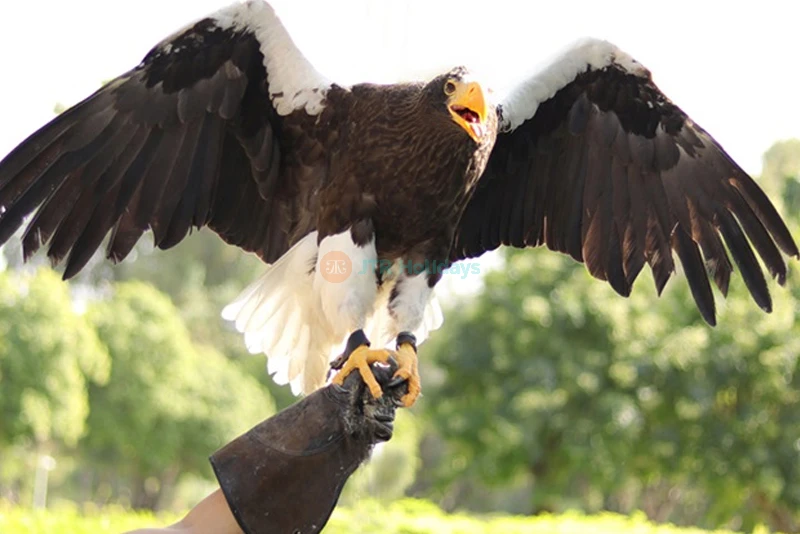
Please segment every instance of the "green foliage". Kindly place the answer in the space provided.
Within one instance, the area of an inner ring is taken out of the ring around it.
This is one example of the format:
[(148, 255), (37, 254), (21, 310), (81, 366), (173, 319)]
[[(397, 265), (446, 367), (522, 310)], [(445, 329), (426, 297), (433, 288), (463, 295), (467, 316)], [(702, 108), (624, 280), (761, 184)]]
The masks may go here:
[(763, 169), (760, 183), (765, 189), (778, 203), (782, 213), (797, 214), (800, 207), (800, 139), (792, 139), (775, 143), (763, 156)]
[(411, 412), (399, 410), (395, 421), (393, 437), (390, 441), (376, 446), (370, 459), (353, 474), (345, 487), (341, 502), (347, 504), (355, 503), (366, 497), (378, 498), (387, 502), (402, 497), (415, 480), (420, 462), (418, 453), (421, 430), (421, 422)]
[[(323, 530), (324, 534), (437, 534), (551, 534), (585, 532), (596, 534), (707, 534), (711, 532), (695, 528), (680, 528), (669, 525), (653, 525), (641, 513), (628, 517), (610, 513), (587, 515), (572, 512), (562, 515), (546, 515), (535, 517), (506, 516), (498, 515), (482, 517), (463, 514), (446, 514), (433, 504), (419, 500), (405, 499), (388, 504), (372, 500), (365, 500), (352, 507), (337, 507), (329, 523)], [(18, 534), (42, 534), (54, 532), (69, 532), (75, 534), (117, 533), (128, 530), (170, 524), (177, 516), (153, 515), (149, 513), (125, 512), (115, 508), (80, 513), (74, 509), (38, 513), (23, 509), (0, 506), (0, 531)], [(752, 532), (756, 534), (766, 534), (767, 530), (759, 527)], [(717, 530), (716, 534), (726, 534), (731, 531)]]
[[(411, 499), (406, 499), (387, 504), (372, 500), (366, 500), (351, 508), (341, 507), (335, 510), (330, 522), (322, 532), (326, 534), (348, 533), (363, 534), (379, 532), (387, 534), (547, 534), (586, 532), (601, 534), (624, 534), (630, 532), (660, 534), (699, 534), (711, 532), (695, 528), (679, 528), (669, 525), (656, 525), (647, 521), (643, 514), (628, 516), (610, 513), (587, 515), (573, 511), (558, 515), (543, 514), (535, 517), (493, 515), (479, 516), (460, 513), (447, 514), (430, 502)], [(766, 534), (765, 528), (757, 528), (754, 532)], [(718, 534), (728, 533), (719, 529)]]
[[(508, 485), (527, 478), (532, 484), (530, 511), (563, 510), (574, 505), (586, 510), (615, 509), (626, 512), (641, 507), (660, 520), (673, 519), (713, 526), (734, 521), (749, 528), (768, 516), (774, 527), (790, 529), (798, 517), (791, 511), (800, 509), (800, 440), (800, 359), (800, 310), (796, 304), (800, 291), (774, 288), (774, 312), (767, 316), (752, 303), (740, 279), (733, 280), (728, 300), (720, 306), (719, 326), (713, 329), (702, 323), (683, 279), (672, 280), (660, 300), (646, 289), (651, 277), (644, 275), (627, 302), (588, 275), (582, 266), (548, 251), (510, 251), (505, 269), (487, 276), (484, 294), (448, 316), (447, 324), (425, 352), (443, 369), (441, 382), (427, 389), (425, 406), (441, 434), (450, 438), (451, 450), (441, 467), (445, 486), (468, 475), (483, 483)], [(647, 494), (654, 495), (657, 506), (648, 501)]]
[(133, 495), (133, 504), (139, 506), (155, 504), (145, 496), (158, 497), (162, 485), (174, 482), (178, 475), (199, 472), (208, 476), (207, 457), (211, 452), (273, 412), (274, 406), (270, 398), (255, 381), (214, 349), (194, 344), (176, 309), (167, 297), (151, 286), (136, 281), (116, 284), (113, 298), (92, 304), (89, 315), (114, 361), (108, 384), (89, 388), (92, 412), (89, 416), (89, 432), (81, 447), (95, 465), (103, 467), (106, 476), (116, 478), (123, 476), (140, 492)]
[(296, 401), (288, 387), (277, 386), (266, 372), (266, 361), (263, 355), (252, 355), (247, 352), (241, 336), (231, 324), (221, 319), (220, 314), (223, 307), (235, 299), (241, 291), (261, 275), (265, 269), (264, 265), (255, 255), (245, 253), (235, 247), (228, 245), (210, 230), (204, 229), (190, 235), (174, 248), (166, 252), (154, 249), (146, 238), (140, 241), (133, 250), (130, 258), (106, 273), (118, 281), (145, 279), (171, 298), (194, 341), (213, 346), (228, 358), (236, 361), (267, 388), (280, 409)]
[(102, 509), (88, 507), (84, 511), (74, 507), (67, 507), (54, 511), (46, 510), (36, 511), (20, 507), (13, 507), (0, 501), (0, 532), (19, 534), (46, 534), (57, 533), (84, 534), (119, 533), (149, 526), (170, 524), (179, 518), (173, 514), (162, 514), (156, 515), (151, 512), (131, 511), (118, 506), (110, 506)]
[(89, 409), (86, 381), (102, 384), (108, 379), (110, 361), (106, 350), (85, 317), (75, 311), (68, 287), (49, 269), (41, 269), (32, 274), (0, 272), (0, 397), (0, 447), (24, 443), (40, 449), (59, 444), (73, 447), (84, 432)]
[[(454, 440), (455, 449), (449, 460), (450, 479), (471, 472), (489, 483), (511, 482), (518, 476), (534, 476), (548, 493), (533, 496), (533, 510), (549, 509), (564, 497), (576, 480), (570, 466), (582, 466), (580, 477), (606, 491), (620, 483), (616, 467), (625, 461), (629, 429), (613, 422), (627, 409), (624, 400), (614, 395), (604, 396), (613, 343), (608, 334), (612, 323), (585, 293), (591, 289), (580, 266), (562, 256), (525, 253), (510, 253), (506, 269), (488, 274), (484, 294), (448, 316), (445, 328), (424, 349), (443, 370), (443, 382), (426, 390), (426, 405), (442, 434)], [(606, 443), (599, 457), (597, 443)]]

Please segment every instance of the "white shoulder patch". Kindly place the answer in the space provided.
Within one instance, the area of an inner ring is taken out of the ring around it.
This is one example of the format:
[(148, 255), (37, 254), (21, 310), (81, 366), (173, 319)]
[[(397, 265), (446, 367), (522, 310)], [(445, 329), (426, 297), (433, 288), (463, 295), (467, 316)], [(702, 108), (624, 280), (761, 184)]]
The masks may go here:
[(650, 79), (650, 72), (629, 55), (611, 43), (603, 40), (593, 39), (585, 39), (574, 44), (558, 56), (545, 68), (533, 76), (522, 82), (509, 92), (501, 101), (503, 116), (501, 127), (502, 131), (511, 131), (527, 120), (533, 117), (540, 104), (552, 97), (580, 74), (590, 69), (599, 70), (614, 64), (628, 73), (644, 78)]
[(248, 0), (224, 8), (211, 16), (220, 27), (252, 31), (259, 42), (268, 76), (270, 95), (273, 104), (279, 115), (287, 115), (296, 110), (303, 109), (310, 115), (318, 115), (323, 109), (326, 94), (332, 83), (319, 73), (298, 49), (271, 6), (263, 0)]

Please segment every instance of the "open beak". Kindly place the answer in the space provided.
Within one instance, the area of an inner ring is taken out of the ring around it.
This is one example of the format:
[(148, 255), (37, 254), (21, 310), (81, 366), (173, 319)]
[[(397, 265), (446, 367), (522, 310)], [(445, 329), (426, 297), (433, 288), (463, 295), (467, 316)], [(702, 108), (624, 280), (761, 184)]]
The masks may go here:
[(450, 97), (448, 104), (449, 109), (454, 121), (466, 131), (475, 142), (480, 143), (486, 133), (487, 106), (484, 91), (480, 84), (474, 82), (456, 82), (456, 90)]

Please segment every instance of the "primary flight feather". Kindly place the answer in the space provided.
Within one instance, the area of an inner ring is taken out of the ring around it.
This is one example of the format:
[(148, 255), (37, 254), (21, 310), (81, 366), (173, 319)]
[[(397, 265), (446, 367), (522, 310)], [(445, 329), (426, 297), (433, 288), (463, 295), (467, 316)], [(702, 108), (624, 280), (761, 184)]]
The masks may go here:
[(270, 267), (223, 312), (244, 334), (249, 350), (267, 354), (269, 372), (298, 392), (310, 392), (325, 383), (332, 353), (344, 345), (344, 363), (334, 382), (358, 369), (376, 396), (381, 393), (367, 365), (390, 357), (387, 350), (369, 350), (370, 338), (379, 348), (396, 339), (399, 379), (409, 380), (408, 406), (420, 392), (415, 345), (442, 322), (432, 290), (450, 263), (505, 245), (523, 247), (545, 245), (585, 263), (590, 273), (626, 296), (645, 263), (652, 269), (659, 293), (680, 262), (702, 317), (713, 326), (716, 315), (711, 279), (725, 295), (733, 268), (728, 251), (758, 306), (769, 312), (772, 302), (757, 255), (781, 285), (787, 276), (783, 255), (798, 256), (798, 249), (779, 214), (755, 182), (697, 125), (655, 86), (648, 70), (610, 43), (597, 40), (582, 41), (500, 101), (493, 103), (482, 85), (460, 66), (425, 83), (340, 86), (323, 77), (302, 55), (268, 4), (254, 0), (229, 6), (173, 34), (150, 51), (141, 63), (38, 130), (0, 162), (0, 245), (32, 215), (22, 239), (26, 259), (44, 245), (53, 262), (66, 261), (65, 279), (77, 274), (107, 237), (106, 255), (115, 262), (124, 259), (145, 231), (151, 230), (157, 246), (166, 250), (181, 241), (193, 227), (208, 226), (227, 242), (259, 255)]

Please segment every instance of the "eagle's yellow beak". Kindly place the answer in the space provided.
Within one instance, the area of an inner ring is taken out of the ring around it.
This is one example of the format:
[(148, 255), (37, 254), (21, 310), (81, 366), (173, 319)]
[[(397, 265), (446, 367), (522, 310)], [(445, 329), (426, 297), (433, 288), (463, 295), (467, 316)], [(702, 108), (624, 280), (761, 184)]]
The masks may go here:
[(486, 132), (487, 105), (484, 90), (478, 82), (465, 82), (457, 80), (448, 80), (449, 88), (454, 86), (454, 90), (450, 95), (448, 102), (448, 108), (455, 122), (465, 130), (475, 142), (480, 143)]

